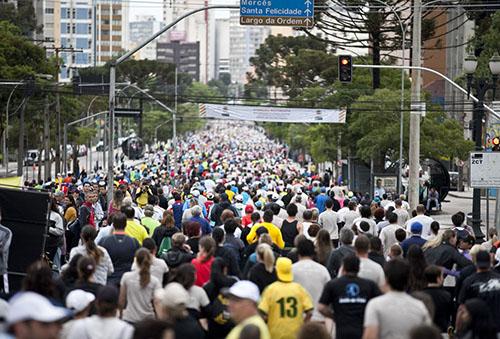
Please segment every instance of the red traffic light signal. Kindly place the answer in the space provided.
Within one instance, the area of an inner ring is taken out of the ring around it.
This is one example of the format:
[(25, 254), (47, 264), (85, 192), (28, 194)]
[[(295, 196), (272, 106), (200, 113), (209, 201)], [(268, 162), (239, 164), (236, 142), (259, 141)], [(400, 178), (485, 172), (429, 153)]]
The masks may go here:
[(343, 83), (348, 83), (352, 82), (352, 56), (348, 55), (340, 55), (338, 64), (339, 66), (339, 81)]
[(499, 152), (500, 150), (500, 138), (498, 137), (494, 137), (492, 140), (492, 146), (493, 144), (492, 151), (495, 152)]

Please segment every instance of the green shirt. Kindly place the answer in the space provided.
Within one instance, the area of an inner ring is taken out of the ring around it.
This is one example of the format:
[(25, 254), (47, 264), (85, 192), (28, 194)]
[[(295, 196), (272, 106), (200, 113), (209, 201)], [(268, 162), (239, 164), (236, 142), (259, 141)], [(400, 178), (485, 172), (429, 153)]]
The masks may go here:
[(160, 224), (160, 222), (155, 219), (151, 217), (145, 217), (141, 219), (141, 224), (149, 229), (149, 236), (152, 236), (154, 231)]

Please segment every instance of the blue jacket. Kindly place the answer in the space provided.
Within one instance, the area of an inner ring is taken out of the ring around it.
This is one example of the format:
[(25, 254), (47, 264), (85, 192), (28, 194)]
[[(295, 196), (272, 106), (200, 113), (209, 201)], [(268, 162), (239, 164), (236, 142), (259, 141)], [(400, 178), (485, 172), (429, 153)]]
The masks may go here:
[(401, 244), (402, 250), (403, 248), (404, 257), (406, 257), (408, 250), (409, 249), (411, 245), (417, 245), (418, 247), (422, 247), (426, 242), (425, 238), (424, 240), (420, 235), (414, 235), (409, 238), (405, 239)]
[(175, 202), (172, 207), (174, 220), (175, 220), (175, 225), (177, 228), (181, 229), (182, 225), (183, 205), (182, 202)]
[(196, 222), (200, 224), (202, 232), (203, 235), (207, 235), (211, 234), (212, 230), (211, 226), (210, 225), (206, 219), (199, 216), (195, 217), (193, 217), (188, 221), (195, 222)]

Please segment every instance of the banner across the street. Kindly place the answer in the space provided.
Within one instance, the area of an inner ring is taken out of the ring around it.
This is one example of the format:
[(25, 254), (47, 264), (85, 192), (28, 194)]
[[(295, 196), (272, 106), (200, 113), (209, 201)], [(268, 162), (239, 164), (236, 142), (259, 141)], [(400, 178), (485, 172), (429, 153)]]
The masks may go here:
[(346, 115), (346, 111), (338, 109), (295, 108), (256, 106), (230, 105), (208, 104), (200, 104), (200, 116), (215, 119), (240, 120), (248, 121), (271, 122), (298, 123), (345, 123)]

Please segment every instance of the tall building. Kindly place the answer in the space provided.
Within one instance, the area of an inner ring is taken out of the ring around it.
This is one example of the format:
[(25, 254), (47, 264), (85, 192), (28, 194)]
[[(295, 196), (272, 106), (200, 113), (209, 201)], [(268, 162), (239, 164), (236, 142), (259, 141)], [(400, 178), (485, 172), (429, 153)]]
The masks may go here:
[(219, 79), (221, 74), (228, 73), (230, 74), (230, 32), (229, 25), (230, 21), (229, 18), (218, 18), (215, 22), (215, 34), (217, 38), (215, 42), (215, 51), (214, 78)]
[(46, 41), (42, 44), (47, 50), (47, 54), (51, 56), (60, 51), (59, 56), (62, 60), (60, 71), (60, 81), (70, 81), (76, 68), (102, 65), (123, 51), (128, 34), (128, 4), (119, 0), (112, 0), (106, 3), (95, 0), (62, 0), (58, 1), (46, 0), (35, 0), (34, 5), (37, 24), (42, 27), (41, 31), (35, 34), (35, 39)]
[(229, 31), (230, 39), (229, 48), (230, 52), (229, 65), (232, 82), (245, 83), (246, 81), (246, 72), (252, 72), (249, 59), (254, 56), (256, 51), (265, 40), (271, 33), (271, 28), (264, 26), (244, 26), (240, 25), (238, 10), (233, 10), (230, 12), (229, 25)]
[(176, 41), (171, 42), (157, 42), (157, 60), (177, 65), (179, 73), (187, 73), (192, 76), (194, 81), (200, 81), (200, 43), (198, 42), (192, 43)]
[[(137, 17), (135, 21), (130, 22), (129, 27), (129, 41), (127, 49), (131, 49), (134, 48), (158, 31), (164, 26), (161, 22), (157, 21), (154, 16), (144, 16), (140, 17)], [(141, 59), (156, 60), (157, 54), (156, 55), (157, 47), (157, 38), (151, 42), (145, 47), (139, 51), (133, 56), (137, 59)]]
[[(216, 39), (215, 36), (215, 15), (213, 11), (204, 11), (193, 15), (180, 22), (169, 31), (160, 41), (179, 41), (187, 43), (194, 43), (199, 42), (200, 48), (200, 81), (205, 83), (214, 78), (215, 49), (214, 47)], [(192, 0), (163, 0), (163, 22), (169, 23), (189, 11), (194, 9)], [(212, 0), (204, 0), (204, 5), (212, 4)], [(200, 4), (195, 7), (202, 6)]]
[(96, 58), (96, 64), (101, 65), (107, 62), (127, 48), (128, 44), (129, 18), (128, 20), (129, 6), (127, 1), (115, 0), (111, 0), (108, 2), (98, 2), (96, 6), (96, 13), (95, 18), (97, 30), (95, 36), (96, 44), (95, 48)]

